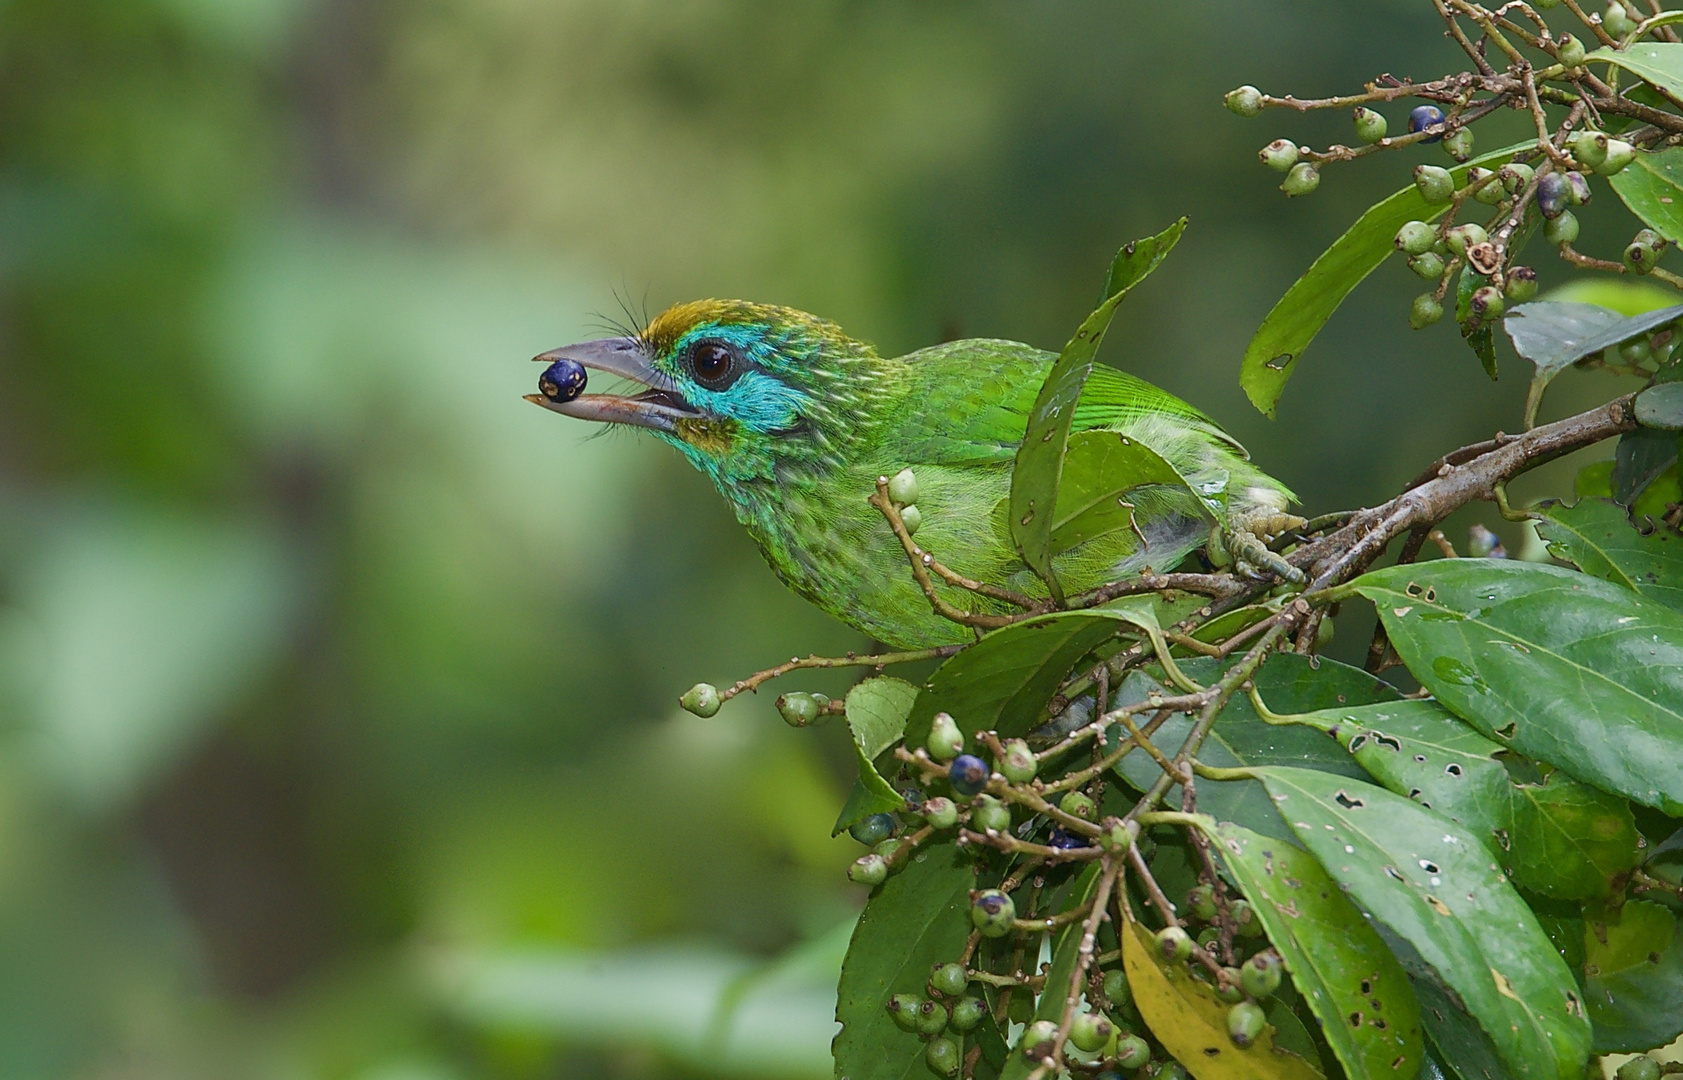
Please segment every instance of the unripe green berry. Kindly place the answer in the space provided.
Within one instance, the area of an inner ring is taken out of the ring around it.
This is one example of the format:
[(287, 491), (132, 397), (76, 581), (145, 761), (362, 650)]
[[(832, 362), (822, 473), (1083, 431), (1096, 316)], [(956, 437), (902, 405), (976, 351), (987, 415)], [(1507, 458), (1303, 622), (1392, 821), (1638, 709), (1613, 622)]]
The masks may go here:
[(1533, 298), (1539, 289), (1535, 270), (1529, 267), (1518, 266), (1510, 269), (1507, 275), (1504, 290), (1505, 299), (1513, 303), (1523, 303)]
[(1104, 830), (1098, 839), (1099, 846), (1114, 853), (1126, 853), (1136, 841), (1140, 830), (1137, 822), (1125, 821), (1114, 817), (1110, 817), (1100, 824)]
[(1036, 1051), (1050, 1043), (1056, 1038), (1058, 1030), (1057, 1024), (1047, 1020), (1037, 1020), (1027, 1026), (1021, 1039), (1019, 1045), (1026, 1056), (1034, 1056)]
[(1659, 1080), (1662, 1071), (1658, 1063), (1645, 1053), (1634, 1057), (1622, 1064), (1616, 1072), (1616, 1080)]
[(850, 835), (859, 842), (868, 846), (874, 845), (890, 837), (893, 833), (894, 823), (892, 816), (886, 813), (878, 813), (869, 816), (856, 823), (849, 828)]
[(1575, 216), (1569, 211), (1564, 211), (1557, 217), (1545, 223), (1544, 232), (1546, 240), (1557, 245), (1574, 243), (1579, 235), (1579, 224)]
[(1098, 1051), (1108, 1044), (1116, 1030), (1114, 1024), (1101, 1013), (1091, 1012), (1081, 1012), (1074, 1017), (1071, 1028), (1069, 1038), (1078, 1049), (1088, 1052)]
[(1024, 739), (1012, 739), (1004, 744), (1002, 757), (999, 763), (999, 770), (1011, 783), (1024, 783), (1034, 778), (1038, 769), (1038, 760)]
[(872, 848), (872, 852), (886, 860), (891, 860), (895, 854), (905, 843), (904, 839), (890, 838), (880, 842)]
[(1270, 168), (1280, 172), (1287, 172), (1297, 164), (1301, 153), (1298, 145), (1288, 139), (1276, 139), (1260, 150), (1258, 155), (1261, 162)]
[(1183, 928), (1171, 926), (1160, 930), (1156, 936), (1156, 942), (1161, 956), (1166, 960), (1174, 962), (1183, 962), (1190, 957), (1193, 951), (1193, 941)]
[(1622, 171), (1634, 160), (1636, 151), (1632, 144), (1619, 139), (1609, 139), (1607, 147), (1607, 152), (1604, 160), (1593, 168), (1598, 175), (1612, 176)]
[(1579, 162), (1593, 170), (1605, 161), (1611, 139), (1604, 133), (1586, 129), (1571, 136), (1568, 141), (1568, 146), (1573, 157)]
[(1570, 34), (1564, 34), (1558, 39), (1556, 57), (1559, 62), (1569, 68), (1579, 67), (1583, 64), (1587, 53), (1581, 40)]
[(969, 826), (972, 830), (984, 833), (991, 831), (1003, 833), (1011, 828), (1011, 812), (1009, 807), (996, 797), (984, 794), (976, 796), (971, 805)]
[(1262, 922), (1248, 901), (1240, 899), (1233, 902), (1229, 907), (1229, 912), (1234, 924), (1236, 933), (1242, 936), (1249, 937), (1259, 935), (1263, 932)]
[(1395, 248), (1410, 256), (1418, 255), (1428, 252), (1436, 241), (1436, 230), (1424, 221), (1413, 220), (1406, 223), (1400, 228), (1393, 241)]
[(1647, 275), (1658, 262), (1658, 254), (1653, 248), (1639, 242), (1633, 242), (1625, 248), (1623, 256), (1624, 265), (1632, 274)]
[(1357, 137), (1362, 143), (1373, 144), (1386, 137), (1388, 127), (1386, 118), (1376, 111), (1363, 106), (1357, 106), (1353, 112), (1353, 121)]
[(699, 717), (708, 718), (717, 714), (722, 704), (717, 688), (708, 683), (697, 683), (682, 695), (679, 700), (680, 706), (687, 711)]
[(1137, 1035), (1130, 1034), (1119, 1039), (1116, 1048), (1115, 1062), (1121, 1069), (1131, 1071), (1141, 1068), (1150, 1060), (1150, 1048), (1144, 1039)]
[(1226, 966), (1222, 970), (1224, 976), (1218, 983), (1216, 987), (1216, 997), (1224, 1003), (1231, 1004), (1244, 1000), (1245, 993), (1240, 984), (1240, 973), (1238, 969)]
[(1228, 1034), (1235, 1045), (1241, 1048), (1250, 1047), (1261, 1034), (1266, 1024), (1266, 1017), (1261, 1007), (1249, 1001), (1233, 1005), (1228, 1012)]
[(776, 700), (776, 707), (782, 719), (792, 727), (804, 727), (816, 720), (820, 713), (818, 704), (811, 694), (799, 692), (790, 692), (779, 696)]
[(1250, 997), (1260, 999), (1273, 994), (1282, 983), (1283, 965), (1278, 954), (1270, 949), (1258, 953), (1246, 960), (1239, 972), (1240, 983), (1245, 993)]
[(1131, 989), (1128, 983), (1124, 972), (1119, 969), (1114, 969), (1105, 973), (1102, 985), (1104, 995), (1112, 1008), (1119, 1008), (1131, 1001)]
[(1184, 1066), (1177, 1061), (1168, 1061), (1153, 1075), (1153, 1080), (1188, 1080), (1189, 1073)]
[(901, 470), (890, 478), (887, 485), (889, 500), (898, 506), (906, 506), (917, 502), (919, 493), (917, 481), (913, 470), (908, 467)]
[(1217, 915), (1217, 908), (1212, 887), (1206, 884), (1199, 884), (1190, 889), (1186, 898), (1186, 906), (1189, 914), (1199, 921), (1207, 923)]
[(950, 829), (957, 824), (959, 813), (957, 805), (950, 799), (943, 797), (932, 797), (925, 802), (923, 809), (925, 819), (928, 824), (938, 830)]
[(978, 892), (971, 902), (970, 915), (972, 923), (985, 937), (1000, 937), (1010, 932), (1015, 918), (1014, 902), (1008, 895), (998, 890), (991, 889)]
[(1646, 338), (1636, 338), (1619, 346), (1618, 350), (1621, 360), (1632, 365), (1641, 365), (1652, 359), (1652, 350)]
[(1263, 95), (1255, 86), (1243, 85), (1227, 93), (1224, 98), (1224, 104), (1232, 112), (1242, 117), (1250, 118), (1259, 115), (1264, 109)]
[(1632, 242), (1644, 244), (1658, 251), (1666, 247), (1667, 241), (1653, 229), (1644, 227), (1637, 232), (1632, 238)]
[(951, 761), (962, 752), (964, 745), (964, 737), (951, 715), (945, 712), (937, 712), (932, 720), (930, 732), (926, 745), (929, 756), (936, 761), (945, 762)]
[(1456, 190), (1453, 177), (1449, 170), (1433, 165), (1418, 165), (1414, 171), (1414, 181), (1425, 202), (1434, 205), (1446, 203), (1452, 199)]
[(945, 1005), (935, 1000), (926, 998), (919, 1003), (917, 1010), (917, 1027), (919, 1032), (926, 1035), (935, 1035), (945, 1030), (949, 1017)]
[(977, 1026), (988, 1014), (987, 1004), (981, 998), (973, 996), (964, 996), (952, 1006), (950, 1021), (952, 1027), (961, 1032), (968, 1032)]
[(908, 535), (915, 535), (921, 525), (921, 512), (916, 505), (912, 504), (901, 509), (900, 514), (903, 525)]
[(1451, 251), (1458, 256), (1465, 256), (1467, 249), (1488, 240), (1488, 234), (1483, 227), (1475, 223), (1466, 223), (1449, 228), (1445, 231), (1444, 238)]
[(1291, 168), (1279, 189), (1289, 197), (1295, 197), (1310, 194), (1317, 188), (1320, 181), (1320, 174), (1313, 164), (1306, 162), (1300, 162)]
[(1219, 944), (1221, 933), (1219, 926), (1210, 925), (1200, 931), (1196, 938), (1197, 944), (1207, 951), (1213, 951)]
[(1526, 187), (1534, 177), (1535, 173), (1533, 167), (1527, 164), (1516, 162), (1512, 162), (1502, 167), (1499, 171), (1500, 182), (1505, 190), (1510, 194), (1516, 195)]
[(1475, 167), (1469, 170), (1467, 179), (1469, 184), (1489, 178), (1474, 194), (1475, 200), (1482, 204), (1494, 206), (1506, 197), (1506, 191), (1493, 170)]
[(1097, 806), (1093, 799), (1080, 790), (1072, 790), (1064, 795), (1060, 801), (1059, 808), (1066, 814), (1084, 820), (1091, 820), (1096, 816)]
[(1471, 156), (1474, 143), (1474, 133), (1468, 128), (1462, 127), (1443, 136), (1442, 145), (1445, 151), (1458, 162), (1464, 162)]
[(953, 1039), (946, 1037), (931, 1039), (926, 1048), (925, 1056), (928, 1067), (935, 1073), (942, 1076), (952, 1076), (957, 1074), (962, 1062), (959, 1046)]
[(1428, 251), (1408, 259), (1408, 265), (1411, 271), (1424, 280), (1429, 281), (1441, 280), (1447, 265), (1443, 257), (1433, 251)]
[(1500, 318), (1505, 309), (1505, 303), (1501, 292), (1493, 286), (1484, 286), (1474, 291), (1469, 302), (1470, 313), (1475, 320), (1484, 321)]
[(1629, 13), (1621, 3), (1614, 2), (1609, 4), (1602, 17), (1603, 28), (1614, 38), (1622, 38), (1636, 28)]
[(956, 997), (964, 993), (968, 987), (970, 980), (968, 972), (962, 963), (951, 962), (936, 966), (929, 981), (934, 989), (950, 997)]
[(918, 994), (895, 994), (886, 1002), (886, 1008), (895, 1024), (903, 1030), (909, 1032), (918, 1031), (918, 1010), (924, 999)]
[(889, 875), (889, 867), (885, 857), (873, 852), (860, 857), (849, 867), (848, 876), (852, 882), (869, 886), (880, 885)]

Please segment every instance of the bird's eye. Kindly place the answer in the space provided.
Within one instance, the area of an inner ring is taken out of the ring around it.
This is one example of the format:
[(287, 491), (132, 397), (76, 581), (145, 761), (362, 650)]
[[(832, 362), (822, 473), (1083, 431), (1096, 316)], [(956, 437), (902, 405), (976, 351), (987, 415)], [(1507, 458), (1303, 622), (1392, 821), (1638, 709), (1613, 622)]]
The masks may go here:
[(728, 347), (717, 342), (704, 342), (694, 348), (691, 355), (691, 368), (698, 382), (711, 389), (723, 389), (734, 381), (736, 363), (734, 356)]

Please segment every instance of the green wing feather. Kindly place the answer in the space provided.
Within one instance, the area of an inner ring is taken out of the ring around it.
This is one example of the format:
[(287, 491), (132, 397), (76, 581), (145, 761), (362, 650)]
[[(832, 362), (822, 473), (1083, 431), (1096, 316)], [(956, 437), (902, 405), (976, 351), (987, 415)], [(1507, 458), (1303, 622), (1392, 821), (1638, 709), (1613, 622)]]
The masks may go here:
[[(907, 460), (954, 464), (1008, 461), (1015, 455), (1027, 425), (1027, 418), (1055, 355), (1015, 341), (970, 339), (927, 348), (905, 356), (911, 376), (903, 421), (895, 430), (906, 442)], [(1076, 431), (1116, 428), (1146, 416), (1171, 416), (1248, 456), (1241, 445), (1203, 413), (1168, 392), (1118, 369), (1096, 364), (1077, 406), (1073, 426)]]

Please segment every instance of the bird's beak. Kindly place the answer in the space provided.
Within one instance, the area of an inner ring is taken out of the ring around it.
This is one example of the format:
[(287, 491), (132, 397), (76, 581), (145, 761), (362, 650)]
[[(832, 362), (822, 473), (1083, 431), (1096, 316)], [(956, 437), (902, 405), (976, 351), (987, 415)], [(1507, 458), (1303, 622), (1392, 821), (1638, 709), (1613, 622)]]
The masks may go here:
[(586, 367), (641, 384), (647, 389), (633, 396), (602, 394), (582, 394), (571, 401), (561, 402), (552, 401), (539, 394), (524, 395), (526, 400), (563, 415), (580, 419), (642, 427), (669, 433), (675, 432), (679, 420), (697, 418), (700, 414), (684, 402), (673, 381), (650, 364), (641, 342), (634, 338), (609, 338), (569, 345), (534, 356), (534, 361), (548, 365), (560, 359), (572, 359)]

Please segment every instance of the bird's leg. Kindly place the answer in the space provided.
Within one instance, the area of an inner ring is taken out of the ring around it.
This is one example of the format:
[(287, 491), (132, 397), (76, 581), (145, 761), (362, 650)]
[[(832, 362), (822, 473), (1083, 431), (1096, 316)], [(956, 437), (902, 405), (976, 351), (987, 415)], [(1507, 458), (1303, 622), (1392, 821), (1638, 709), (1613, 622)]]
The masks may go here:
[(1270, 506), (1253, 506), (1232, 512), (1225, 528), (1219, 525), (1213, 528), (1209, 548), (1213, 560), (1219, 564), (1224, 560), (1235, 562), (1237, 571), (1255, 576), (1276, 575), (1286, 581), (1301, 584), (1306, 580), (1304, 573), (1268, 547), (1278, 536), (1307, 524), (1305, 519)]

